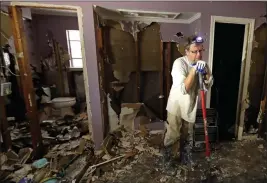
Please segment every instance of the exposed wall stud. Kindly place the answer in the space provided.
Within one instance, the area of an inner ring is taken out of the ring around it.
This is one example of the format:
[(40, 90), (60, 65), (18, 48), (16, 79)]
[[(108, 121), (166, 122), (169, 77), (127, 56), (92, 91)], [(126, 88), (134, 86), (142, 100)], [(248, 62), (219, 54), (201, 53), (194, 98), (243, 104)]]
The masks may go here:
[(37, 112), (37, 108), (36, 104), (34, 88), (33, 89), (32, 77), (29, 62), (27, 46), (24, 31), (22, 15), (22, 11), (20, 7), (14, 6), (9, 6), (9, 13), (11, 20), (12, 24), (12, 28), (14, 40), (15, 48), (17, 53), (22, 53), (23, 55), (22, 57), (18, 57), (17, 59), (18, 65), (20, 72), (20, 76), (22, 85), (22, 89), (26, 107), (27, 111), (27, 117), (29, 121), (31, 135), (32, 137), (32, 144), (34, 152), (34, 156), (42, 155), (38, 153), (43, 152), (42, 147), (42, 142), (41, 131), (38, 119)]
[(135, 43), (136, 59), (136, 102), (141, 102), (141, 87), (140, 89), (141, 81), (141, 66), (140, 53), (140, 49), (139, 42), (140, 36), (138, 35), (140, 35), (137, 31), (136, 36)]
[[(105, 34), (105, 29), (104, 29), (97, 27), (96, 26), (96, 31), (97, 37), (96, 35), (97, 49), (97, 55), (98, 55), (97, 59), (99, 68), (98, 67), (99, 73), (100, 91), (101, 108), (103, 117), (103, 138), (107, 136), (105, 135), (108, 135), (110, 129), (109, 124), (108, 109), (107, 98), (105, 89), (107, 86), (105, 78), (105, 69), (104, 64), (105, 66), (103, 55), (100, 54), (100, 52), (104, 52), (105, 47), (103, 38)], [(99, 15), (94, 15), (97, 16)]]
[[(160, 103), (160, 118), (163, 119), (164, 117), (164, 98), (165, 98), (164, 93), (164, 74), (163, 70), (164, 66), (164, 58), (163, 60), (164, 54), (163, 43), (161, 40), (160, 45), (160, 55), (161, 59), (159, 75), (160, 89), (160, 95), (161, 97), (159, 97)], [(163, 95), (164, 97), (162, 97)]]

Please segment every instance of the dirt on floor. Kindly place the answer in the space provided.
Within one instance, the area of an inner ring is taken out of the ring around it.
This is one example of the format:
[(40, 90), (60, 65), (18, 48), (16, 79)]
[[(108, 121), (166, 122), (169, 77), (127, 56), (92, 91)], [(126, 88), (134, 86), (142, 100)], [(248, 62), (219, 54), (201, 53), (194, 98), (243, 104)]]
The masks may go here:
[(220, 148), (213, 152), (209, 161), (205, 160), (205, 152), (198, 152), (194, 153), (194, 157), (197, 163), (197, 167), (193, 170), (190, 170), (186, 167), (182, 166), (178, 166), (176, 176), (169, 176), (163, 172), (163, 166), (162, 157), (159, 150), (159, 142), (160, 144), (162, 134), (158, 133), (145, 138), (136, 134), (131, 137), (128, 133), (125, 140), (123, 138), (124, 147), (126, 146), (130, 147), (129, 139), (133, 140), (135, 145), (134, 149), (138, 149), (138, 154), (126, 160), (126, 159), (115, 161), (111, 164), (106, 165), (97, 168), (95, 174), (87, 179), (97, 183), (110, 183), (114, 182), (119, 183), (155, 183), (159, 182), (178, 183), (182, 182), (189, 183), (211, 182), (212, 183), (221, 182), (246, 183), (267, 182), (267, 142), (253, 137), (247, 138), (241, 141), (237, 141), (220, 143)]
[(30, 182), (43, 183), (51, 179), (56, 180), (56, 183), (137, 183), (155, 183), (164, 182), (171, 183), (173, 182), (178, 183), (182, 182), (187, 183), (215, 183), (219, 182), (248, 183), (256, 183), (267, 182), (267, 145), (266, 141), (259, 139), (255, 136), (247, 136), (241, 141), (224, 142), (217, 145), (212, 152), (210, 161), (206, 160), (204, 152), (194, 152), (194, 158), (197, 164), (194, 170), (188, 168), (177, 163), (176, 173), (171, 176), (164, 171), (163, 157), (161, 152), (163, 139), (163, 131), (150, 131), (145, 129), (138, 131), (129, 131), (123, 128), (109, 134), (104, 140), (100, 150), (95, 150), (92, 142), (89, 136), (83, 136), (79, 139), (69, 141), (55, 146), (41, 159), (32, 162), (30, 156), (32, 152), (31, 148), (24, 148), (17, 154), (12, 151), (0, 154), (1, 159), (0, 182), (10, 183), (25, 182)]

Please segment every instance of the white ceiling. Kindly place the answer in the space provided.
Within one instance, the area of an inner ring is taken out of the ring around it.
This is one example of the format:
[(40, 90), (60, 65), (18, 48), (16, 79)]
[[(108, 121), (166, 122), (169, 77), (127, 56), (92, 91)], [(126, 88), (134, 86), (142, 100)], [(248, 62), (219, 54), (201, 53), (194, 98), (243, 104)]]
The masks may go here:
[(47, 15), (63, 16), (75, 16), (73, 17), (77, 16), (77, 14), (76, 10), (64, 10), (56, 9), (40, 8), (31, 8), (31, 12), (32, 14)]
[(201, 17), (201, 13), (189, 12), (168, 12), (150, 11), (134, 10), (120, 9), (114, 10), (105, 8), (98, 6), (94, 6), (94, 9), (96, 13), (104, 19), (121, 20), (131, 20), (149, 22), (153, 21), (156, 22), (180, 23), (182, 23), (189, 24), (198, 19)]
[[(176, 23), (180, 23), (189, 24), (198, 19), (201, 17), (201, 13), (191, 12), (168, 12), (150, 11), (134, 10), (122, 9), (112, 10), (114, 9), (109, 9), (98, 6), (94, 6), (94, 9), (99, 16), (100, 16), (104, 19), (121, 20), (125, 20), (149, 22), (157, 22)], [(37, 8), (31, 8), (31, 13), (34, 14), (46, 15), (67, 16), (77, 16), (77, 12), (74, 10), (61, 10), (57, 9)]]

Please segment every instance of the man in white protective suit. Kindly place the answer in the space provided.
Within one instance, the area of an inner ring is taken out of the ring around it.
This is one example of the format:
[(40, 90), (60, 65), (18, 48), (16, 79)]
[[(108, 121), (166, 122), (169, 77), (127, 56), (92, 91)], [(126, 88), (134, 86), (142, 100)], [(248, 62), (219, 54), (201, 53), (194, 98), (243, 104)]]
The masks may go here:
[(196, 36), (188, 39), (188, 43), (185, 48), (185, 56), (178, 58), (174, 61), (171, 74), (173, 82), (170, 92), (166, 109), (167, 109), (167, 114), (166, 129), (164, 137), (164, 164), (169, 170), (173, 168), (180, 162), (191, 167), (195, 165), (194, 161), (192, 159), (193, 137), (193, 132), (196, 115), (198, 101), (199, 87), (199, 73), (203, 74), (204, 83), (204, 87), (206, 91), (213, 85), (213, 78), (210, 70), (206, 62), (202, 60), (203, 46), (203, 38)]

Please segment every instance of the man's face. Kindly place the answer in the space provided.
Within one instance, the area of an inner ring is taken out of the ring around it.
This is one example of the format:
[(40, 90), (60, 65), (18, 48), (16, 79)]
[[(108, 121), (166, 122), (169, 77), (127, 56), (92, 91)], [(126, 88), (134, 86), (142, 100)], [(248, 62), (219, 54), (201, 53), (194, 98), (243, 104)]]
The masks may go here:
[(203, 44), (191, 44), (188, 50), (186, 50), (186, 54), (189, 60), (193, 62), (197, 62), (198, 60), (202, 60), (203, 48)]

